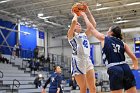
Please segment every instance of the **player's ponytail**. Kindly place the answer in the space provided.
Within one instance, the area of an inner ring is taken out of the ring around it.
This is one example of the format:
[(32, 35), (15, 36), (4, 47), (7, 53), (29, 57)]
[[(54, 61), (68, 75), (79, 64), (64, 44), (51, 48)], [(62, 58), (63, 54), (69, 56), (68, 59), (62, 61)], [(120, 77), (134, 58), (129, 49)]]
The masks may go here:
[(111, 30), (113, 33), (113, 35), (111, 35), (122, 40), (123, 38), (122, 39), (121, 28), (118, 26), (113, 26), (112, 25)]

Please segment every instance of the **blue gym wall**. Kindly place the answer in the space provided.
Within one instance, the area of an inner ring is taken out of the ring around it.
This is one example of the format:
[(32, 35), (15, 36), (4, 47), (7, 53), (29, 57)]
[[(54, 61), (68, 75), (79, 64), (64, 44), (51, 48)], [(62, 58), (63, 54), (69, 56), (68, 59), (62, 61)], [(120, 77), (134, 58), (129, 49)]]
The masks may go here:
[[(16, 37), (17, 33), (16, 32), (12, 32), (4, 29), (1, 29), (1, 30), (5, 37), (6, 37), (9, 32), (11, 32), (8, 38), (7, 37), (7, 41), (10, 47), (11, 45), (13, 47), (16, 43)], [(0, 26), (6, 27), (12, 29), (18, 29), (16, 28), (18, 27), (14, 28), (15, 26), (15, 24), (11, 22), (5, 21), (1, 19), (0, 20)], [(11, 50), (10, 52), (9, 48), (5, 47), (0, 47), (0, 51), (4, 54), (11, 54)], [(3, 41), (4, 40), (1, 34), (0, 35), (0, 46)], [(7, 44), (5, 43), (3, 44), (7, 46)]]
[[(20, 33), (20, 43), (22, 48), (26, 50), (31, 50), (32, 52), (37, 45), (37, 42), (36, 29), (33, 29), (33, 28), (21, 25), (20, 27), (20, 31), (31, 33), (28, 35), (26, 35), (22, 33)], [(21, 57), (29, 57), (29, 54), (28, 56), (29, 52), (28, 54)], [(30, 56), (31, 58), (31, 55)]]
[(90, 57), (93, 64), (94, 64), (94, 45), (92, 43), (90, 46)]
[(136, 83), (136, 88), (140, 90), (140, 69), (138, 70), (132, 70), (133, 73), (135, 77)]

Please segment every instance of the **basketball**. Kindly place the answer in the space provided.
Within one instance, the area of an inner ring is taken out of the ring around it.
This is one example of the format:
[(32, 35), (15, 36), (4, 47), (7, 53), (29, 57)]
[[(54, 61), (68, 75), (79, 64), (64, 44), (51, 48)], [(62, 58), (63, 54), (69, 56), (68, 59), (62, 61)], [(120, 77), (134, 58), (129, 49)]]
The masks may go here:
[(86, 6), (81, 3), (77, 3), (72, 6), (72, 11), (78, 15), (79, 17), (80, 15), (81, 10), (83, 12), (87, 11), (86, 10)]

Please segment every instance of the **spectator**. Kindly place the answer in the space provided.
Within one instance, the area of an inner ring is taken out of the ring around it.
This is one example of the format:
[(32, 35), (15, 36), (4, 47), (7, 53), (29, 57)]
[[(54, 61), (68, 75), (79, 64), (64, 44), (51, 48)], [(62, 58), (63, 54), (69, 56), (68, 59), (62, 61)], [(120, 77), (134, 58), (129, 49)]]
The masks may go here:
[(73, 76), (70, 81), (69, 87), (70, 86), (72, 90), (76, 90), (77, 84), (75, 79), (74, 78)]
[(13, 47), (12, 56), (14, 56), (15, 59), (16, 55), (16, 45)]
[(46, 61), (48, 62), (46, 63), (50, 63), (50, 58), (48, 54)]
[(29, 60), (29, 67), (31, 70), (31, 71), (35, 70), (33, 71), (39, 71), (39, 68), (40, 64), (38, 59), (37, 62), (35, 60), (31, 60), (30, 62)]
[(45, 58), (43, 54), (40, 58), (39, 56), (40, 63), (43, 67), (44, 66), (45, 60)]
[(34, 72), (36, 70), (35, 66), (35, 62), (33, 60), (33, 59), (29, 61), (29, 68), (31, 69), (31, 73), (34, 69)]
[(35, 87), (36, 88), (42, 87), (42, 82), (43, 78), (42, 74), (39, 74), (35, 79), (34, 81)]
[(62, 78), (61, 74), (61, 70), (60, 66), (56, 66), (55, 69), (55, 71), (49, 78), (46, 82), (42, 90), (42, 93), (46, 93), (45, 89), (50, 82), (49, 92), (47, 93), (63, 93), (62, 87), (61, 86)]
[(39, 70), (40, 63), (38, 59), (35, 63), (35, 67), (38, 72)]
[(4, 63), (8, 63), (6, 64), (10, 63), (8, 59), (3, 57), (2, 56), (0, 52), (0, 62)]
[(0, 52), (0, 62), (3, 62), (3, 58)]
[(15, 45), (13, 50), (14, 50), (17, 57), (19, 57), (19, 43), (18, 43)]
[(19, 57), (21, 57), (22, 47), (21, 43), (19, 43)]
[(49, 53), (46, 60), (46, 64), (47, 63), (49, 67), (49, 72), (51, 70), (50, 67), (51, 63), (50, 65), (50, 60)]
[(34, 58), (37, 59), (38, 58), (38, 54), (39, 50), (37, 46), (36, 47), (34, 50)]

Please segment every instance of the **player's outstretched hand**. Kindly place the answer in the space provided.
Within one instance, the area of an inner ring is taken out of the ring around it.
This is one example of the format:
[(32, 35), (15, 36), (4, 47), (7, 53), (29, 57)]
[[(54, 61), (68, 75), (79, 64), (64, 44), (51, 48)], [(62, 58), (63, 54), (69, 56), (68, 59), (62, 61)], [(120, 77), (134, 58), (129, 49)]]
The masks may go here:
[(138, 65), (136, 66), (137, 65), (132, 65), (132, 69), (137, 70), (138, 70)]
[(84, 12), (90, 11), (88, 6), (87, 2), (81, 1), (83, 2), (79, 2), (85, 7), (86, 10)]
[(80, 15), (84, 17), (86, 15), (85, 12), (80, 11)]

